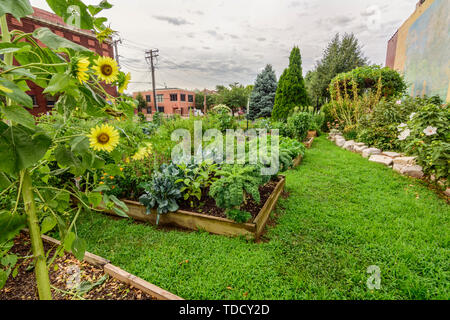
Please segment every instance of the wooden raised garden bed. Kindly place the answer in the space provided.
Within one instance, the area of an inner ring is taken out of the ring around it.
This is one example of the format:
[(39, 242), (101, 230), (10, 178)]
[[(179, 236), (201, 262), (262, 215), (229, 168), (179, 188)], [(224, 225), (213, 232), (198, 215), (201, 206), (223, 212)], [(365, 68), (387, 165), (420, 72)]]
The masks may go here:
[[(243, 236), (249, 239), (258, 239), (262, 233), (270, 215), (274, 208), (284, 188), (286, 180), (284, 176), (280, 176), (275, 188), (266, 201), (256, 217), (251, 223), (237, 223), (228, 219), (209, 215), (181, 210), (176, 211), (178, 212), (164, 214), (160, 216), (159, 224), (163, 226), (167, 225), (171, 225), (191, 230), (204, 230), (213, 234), (232, 236)], [(139, 203), (134, 201), (124, 200), (129, 209), (128, 216), (138, 221), (147, 222), (156, 225), (156, 210), (152, 210), (150, 215), (146, 215), (146, 207)], [(108, 211), (107, 213), (115, 215), (114, 212)]]
[(294, 168), (298, 167), (301, 163), (303, 159), (303, 157), (304, 156), (300, 155), (294, 159), (293, 162), (293, 168)]
[(304, 142), (305, 147), (308, 149), (310, 149), (314, 140), (314, 137), (308, 137)]
[[(108, 260), (93, 254), (86, 252), (83, 261), (79, 261), (68, 252), (54, 261), (54, 266), (48, 270), (52, 287), (52, 295), (55, 300), (69, 300), (73, 299), (92, 300), (184, 300), (179, 297), (127, 272), (111, 264)], [(4, 288), (0, 290), (0, 300), (34, 300), (38, 298), (34, 272), (29, 270), (32, 263), (31, 259), (19, 259), (18, 272), (16, 277), (9, 277)], [(31, 248), (28, 231), (24, 230), (14, 241), (14, 245), (11, 252), (21, 256), (30, 256)], [(67, 282), (73, 273), (74, 267), (79, 269), (81, 280), (96, 284), (84, 292), (68, 291)], [(60, 245), (59, 241), (50, 237), (42, 235), (43, 242), (45, 250), (54, 253), (55, 248)]]

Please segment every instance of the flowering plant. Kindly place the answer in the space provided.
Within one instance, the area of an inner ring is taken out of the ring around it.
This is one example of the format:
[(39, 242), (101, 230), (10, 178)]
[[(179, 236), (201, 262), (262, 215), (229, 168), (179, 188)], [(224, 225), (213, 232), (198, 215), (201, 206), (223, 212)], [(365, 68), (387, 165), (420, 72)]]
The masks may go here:
[[(120, 133), (114, 126), (107, 124), (89, 128), (69, 126), (71, 120), (76, 118), (91, 119), (98, 124), (102, 122), (110, 122), (115, 118), (133, 117), (135, 105), (134, 100), (125, 96), (113, 97), (106, 92), (105, 84), (117, 85), (121, 91), (125, 90), (130, 77), (120, 72), (116, 62), (110, 58), (97, 56), (88, 49), (55, 34), (49, 28), (38, 28), (31, 33), (8, 29), (7, 13), (19, 19), (32, 14), (33, 10), (29, 0), (2, 0), (0, 6), (1, 46), (0, 74), (0, 198), (11, 194), (18, 200), (11, 211), (0, 206), (0, 246), (9, 243), (22, 228), (28, 227), (32, 244), (32, 253), (39, 297), (46, 300), (52, 299), (48, 271), (58, 255), (70, 250), (80, 260), (84, 257), (86, 242), (78, 237), (75, 226), (76, 219), (83, 211), (96, 210), (101, 203), (119, 207), (124, 216), (125, 205), (114, 197), (109, 197), (98, 188), (96, 171), (104, 167), (106, 158), (120, 143)], [(95, 31), (100, 42), (109, 37), (113, 31), (104, 25), (106, 19), (97, 16), (102, 10), (112, 8), (106, 0), (97, 5), (85, 5), (81, 0), (73, 1), (47, 0), (47, 5), (67, 23), (73, 19), (70, 9), (74, 3), (79, 10), (79, 23), (76, 27)], [(51, 125), (39, 124), (25, 108), (33, 108), (33, 100), (27, 93), (30, 83), (43, 88), (43, 93), (56, 97), (57, 101), (52, 112), (56, 117)], [(44, 250), (40, 234), (58, 229), (62, 244), (52, 256), (48, 256)], [(64, 175), (75, 177), (57, 187), (49, 182)], [(9, 274), (8, 270), (0, 269), (0, 288)], [(65, 220), (66, 216), (75, 217), (70, 221)], [(5, 254), (2, 250), (0, 257)]]
[(399, 136), (399, 139), (404, 141), (405, 147), (408, 154), (417, 155), (417, 161), (423, 168), (425, 173), (430, 176), (435, 176), (436, 180), (443, 178), (447, 179), (449, 175), (450, 153), (450, 111), (448, 105), (439, 106), (434, 104), (430, 104), (419, 108), (418, 112), (411, 114), (407, 127), (402, 127), (402, 131)]

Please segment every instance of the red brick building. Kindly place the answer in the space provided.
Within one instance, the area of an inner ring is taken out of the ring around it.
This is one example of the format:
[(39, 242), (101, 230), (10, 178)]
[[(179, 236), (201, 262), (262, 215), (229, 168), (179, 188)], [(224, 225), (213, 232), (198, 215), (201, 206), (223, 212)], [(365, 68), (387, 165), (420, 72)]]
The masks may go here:
[(188, 116), (191, 109), (195, 109), (195, 92), (176, 88), (167, 88), (163, 89), (156, 89), (156, 100), (157, 109), (155, 103), (153, 96), (153, 91), (149, 91), (137, 92), (133, 93), (133, 97), (136, 99), (140, 92), (143, 97), (147, 103), (147, 108), (141, 111), (145, 114), (152, 114), (158, 111), (167, 114), (178, 114), (182, 116)]
[[(65, 38), (78, 44), (83, 46), (100, 55), (114, 57), (114, 50), (111, 41), (104, 41), (101, 45), (92, 31), (79, 29), (68, 25), (64, 23), (63, 19), (56, 15), (47, 11), (34, 7), (34, 14), (23, 18), (19, 21), (10, 15), (7, 16), (8, 26), (10, 30), (19, 30), (30, 33), (39, 28), (44, 27), (48, 28), (57, 35)], [(43, 89), (30, 82), (28, 84), (31, 90), (27, 93), (33, 98), (34, 106), (32, 110), (28, 110), (36, 116), (50, 112), (58, 98), (42, 94)], [(105, 86), (106, 91), (113, 96), (117, 96), (117, 91), (115, 87)], [(45, 47), (43, 44), (38, 41), (39, 46)]]

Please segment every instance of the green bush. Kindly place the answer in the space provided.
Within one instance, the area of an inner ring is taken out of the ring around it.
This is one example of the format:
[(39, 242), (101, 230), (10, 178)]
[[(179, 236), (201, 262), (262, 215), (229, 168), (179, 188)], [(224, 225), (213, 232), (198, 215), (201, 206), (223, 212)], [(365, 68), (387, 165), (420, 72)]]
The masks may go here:
[(337, 75), (331, 82), (329, 88), (331, 96), (334, 97), (337, 86), (344, 90), (344, 87), (351, 87), (350, 83), (353, 79), (356, 81), (358, 89), (358, 95), (361, 96), (368, 91), (377, 91), (378, 82), (381, 75), (381, 95), (386, 98), (399, 97), (405, 93), (407, 86), (403, 76), (396, 71), (387, 67), (383, 68), (375, 65), (373, 66), (368, 66), (356, 68), (349, 72)]
[(390, 100), (388, 101), (383, 99), (380, 103), (376, 105), (372, 112), (366, 114), (361, 118), (357, 128), (358, 133), (357, 140), (366, 144), (383, 150), (402, 151), (403, 147), (401, 143), (398, 139), (398, 128), (400, 124), (409, 121), (409, 116), (414, 112), (418, 112), (419, 108), (430, 103), (430, 101), (434, 101), (438, 102), (435, 97), (431, 98), (413, 98), (408, 96), (401, 100)]
[(332, 105), (331, 103), (326, 103), (328, 104), (324, 104), (321, 109), (321, 114), (323, 115), (324, 119), (323, 123), (320, 129), (321, 129), (322, 132), (329, 132), (329, 130), (333, 128), (333, 124), (335, 120), (331, 113)]
[(287, 123), (288, 133), (291, 138), (295, 138), (301, 141), (305, 140), (307, 136), (308, 131), (311, 127), (314, 120), (312, 114), (305, 112), (301, 112), (299, 113), (295, 113), (287, 119)]
[[(431, 104), (420, 107), (417, 113), (413, 113), (409, 122), (400, 136), (401, 139), (406, 138), (405, 151), (411, 155), (417, 155), (417, 163), (423, 167), (425, 174), (430, 175), (434, 175), (436, 179), (449, 178), (450, 156), (450, 112), (449, 105), (439, 106)], [(446, 184), (449, 185), (449, 180)]]

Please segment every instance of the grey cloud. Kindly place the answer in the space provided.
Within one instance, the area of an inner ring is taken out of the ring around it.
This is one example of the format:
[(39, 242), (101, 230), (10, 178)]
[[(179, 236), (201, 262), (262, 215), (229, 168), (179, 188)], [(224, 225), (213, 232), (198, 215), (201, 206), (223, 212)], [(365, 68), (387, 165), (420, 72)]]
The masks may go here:
[(188, 21), (183, 18), (170, 17), (166, 16), (154, 16), (155, 19), (167, 22), (170, 24), (177, 26), (192, 24), (192, 23)]
[(340, 26), (344, 26), (349, 24), (350, 23), (356, 19), (348, 16), (337, 16), (331, 19), (331, 21), (332, 23)]
[(217, 31), (213, 30), (209, 30), (205, 32), (210, 35), (219, 40), (223, 40), (224, 39), (223, 35), (219, 34)]
[(255, 40), (263, 42), (264, 41), (266, 41), (266, 38), (262, 37), (259, 37)]

